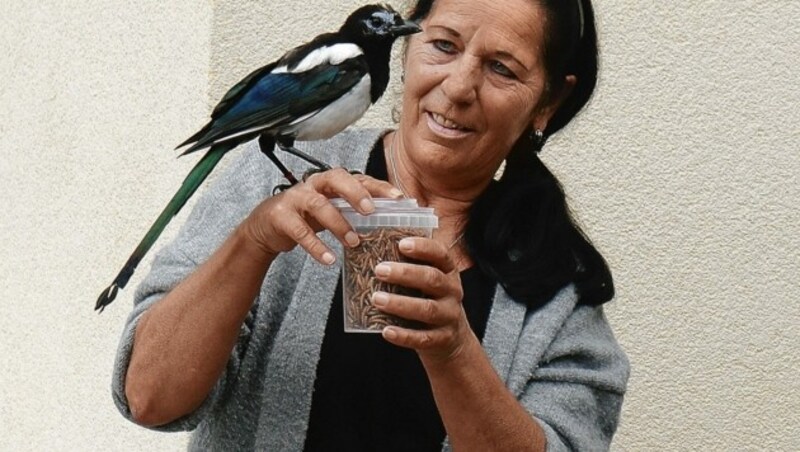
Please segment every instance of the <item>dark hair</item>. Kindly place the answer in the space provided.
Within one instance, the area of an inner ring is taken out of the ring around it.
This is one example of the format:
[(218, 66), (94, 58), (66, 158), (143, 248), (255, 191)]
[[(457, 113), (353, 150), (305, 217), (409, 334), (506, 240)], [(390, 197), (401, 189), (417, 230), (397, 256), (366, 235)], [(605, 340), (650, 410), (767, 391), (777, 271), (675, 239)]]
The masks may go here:
[[(561, 93), (566, 75), (575, 75), (576, 83), (553, 115), (544, 131), (544, 140), (536, 140), (526, 131), (513, 147), (506, 161), (505, 171), (499, 181), (493, 182), (476, 200), (470, 210), (465, 231), (465, 239), (471, 256), (483, 271), (495, 278), (511, 297), (536, 309), (550, 300), (558, 290), (570, 283), (574, 283), (582, 304), (598, 305), (610, 300), (614, 294), (613, 282), (607, 264), (572, 218), (561, 184), (537, 156), (545, 139), (570, 122), (590, 99), (596, 85), (598, 66), (598, 49), (593, 9), (590, 0), (530, 0), (538, 2), (545, 14), (543, 57), (547, 77), (546, 96), (551, 99)], [(411, 20), (420, 21), (429, 14), (435, 0), (418, 0), (410, 15)]]

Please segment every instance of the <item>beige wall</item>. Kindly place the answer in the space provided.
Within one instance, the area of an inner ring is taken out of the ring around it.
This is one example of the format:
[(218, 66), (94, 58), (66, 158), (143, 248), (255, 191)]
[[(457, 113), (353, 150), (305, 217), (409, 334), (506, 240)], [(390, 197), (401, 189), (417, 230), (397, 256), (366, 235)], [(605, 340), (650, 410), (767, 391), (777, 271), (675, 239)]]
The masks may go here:
[[(599, 90), (589, 110), (546, 148), (544, 159), (562, 179), (579, 217), (614, 269), (619, 296), (608, 308), (609, 317), (635, 368), (614, 450), (796, 450), (800, 444), (800, 389), (798, 348), (800, 252), (800, 112), (800, 27), (800, 1), (719, 0), (656, 2), (596, 0), (603, 42), (603, 72)], [(184, 448), (185, 435), (152, 433), (127, 423), (118, 415), (109, 395), (111, 363), (133, 291), (129, 289), (100, 317), (91, 310), (97, 294), (111, 278), (197, 158), (176, 159), (171, 149), (200, 126), (225, 88), (254, 68), (315, 33), (335, 27), (358, 2), (352, 0), (299, 2), (209, 1), (176, 2), (97, 0), (67, 3), (7, 1), (0, 22), (0, 192), (4, 205), (0, 236), (0, 450), (172, 450)], [(363, 123), (386, 126), (396, 98), (391, 92)], [(148, 260), (131, 283), (140, 281)]]
[(0, 450), (176, 450), (186, 441), (180, 436), (158, 435), (133, 426), (120, 417), (110, 397), (110, 370), (122, 325), (131, 304), (132, 289), (127, 291), (100, 317), (93, 312), (93, 299), (111, 279), (192, 165), (192, 159), (177, 160), (171, 149), (203, 121), (208, 113), (207, 91), (212, 7), (207, 1), (183, 2), (100, 0), (27, 2), (16, 0), (3, 3), (0, 27), (0, 194), (3, 203), (0, 237)]

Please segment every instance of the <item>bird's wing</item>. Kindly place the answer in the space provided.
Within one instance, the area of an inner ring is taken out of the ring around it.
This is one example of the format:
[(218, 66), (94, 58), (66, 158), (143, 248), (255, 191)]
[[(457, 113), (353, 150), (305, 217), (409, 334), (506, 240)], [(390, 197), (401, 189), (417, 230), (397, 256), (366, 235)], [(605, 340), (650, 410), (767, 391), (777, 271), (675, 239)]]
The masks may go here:
[[(176, 147), (176, 149), (180, 148), (192, 143), (196, 143), (214, 129), (214, 120), (223, 115), (240, 100), (241, 96), (249, 90), (253, 84), (274, 70), (277, 62), (274, 62), (255, 70), (230, 88), (215, 107), (211, 115), (211, 121), (198, 131)], [(206, 146), (199, 146), (196, 144), (186, 150), (183, 154), (190, 153)]]
[(276, 61), (253, 71), (229, 89), (219, 102), (215, 107), (211, 115), (212, 119), (217, 118), (222, 115), (239, 100), (243, 93), (262, 77), (269, 74), (276, 66)]
[(303, 45), (297, 47), (289, 51), (276, 61), (253, 71), (228, 90), (219, 102), (213, 111), (211, 117), (213, 119), (223, 115), (235, 104), (247, 90), (262, 77), (273, 71), (276, 67), (287, 66), (294, 67), (309, 54), (318, 48), (333, 40), (335, 35), (329, 33), (320, 35), (311, 41)]
[(246, 92), (240, 94), (234, 104), (227, 108), (225, 113), (215, 118), (185, 153), (189, 153), (225, 139), (240, 136), (251, 137), (261, 131), (280, 128), (303, 116), (312, 114), (350, 91), (369, 70), (363, 54), (336, 64), (323, 63), (302, 72), (272, 72), (264, 75), (254, 82)]

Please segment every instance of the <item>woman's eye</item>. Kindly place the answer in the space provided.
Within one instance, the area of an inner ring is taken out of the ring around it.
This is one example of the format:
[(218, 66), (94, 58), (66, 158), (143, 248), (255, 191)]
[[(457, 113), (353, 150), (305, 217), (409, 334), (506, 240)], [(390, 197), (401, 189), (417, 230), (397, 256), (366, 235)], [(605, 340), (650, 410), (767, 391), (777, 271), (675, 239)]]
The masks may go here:
[(455, 46), (452, 42), (444, 40), (434, 40), (432, 42), (435, 48), (438, 50), (448, 54), (451, 54), (455, 52)]
[(492, 71), (504, 77), (511, 78), (515, 78), (515, 74), (504, 64), (498, 61), (492, 61), (490, 64)]

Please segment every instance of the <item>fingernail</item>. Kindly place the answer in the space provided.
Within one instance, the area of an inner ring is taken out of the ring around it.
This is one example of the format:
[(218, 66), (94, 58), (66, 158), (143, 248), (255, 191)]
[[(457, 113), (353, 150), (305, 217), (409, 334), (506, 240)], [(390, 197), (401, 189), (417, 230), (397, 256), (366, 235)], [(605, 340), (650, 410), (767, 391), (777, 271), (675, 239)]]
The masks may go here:
[(392, 188), (389, 193), (391, 197), (396, 198), (400, 198), (404, 197), (404, 193), (398, 189), (396, 188)]
[(397, 338), (397, 333), (395, 329), (391, 327), (386, 327), (382, 330), (382, 334), (384, 338), (389, 339), (393, 339)]
[(359, 239), (358, 234), (352, 231), (350, 231), (346, 233), (344, 237), (346, 242), (349, 246), (354, 247), (358, 245), (359, 243)]
[(399, 241), (399, 248), (403, 251), (412, 251), (414, 248), (414, 240), (409, 238), (405, 238)]
[(360, 201), (359, 205), (363, 213), (371, 213), (374, 209), (374, 205), (370, 199), (366, 198), (365, 198)]
[(373, 305), (379, 307), (383, 307), (387, 305), (388, 303), (388, 296), (386, 293), (382, 292), (375, 292), (372, 297), (372, 301)]
[(335, 256), (329, 252), (325, 252), (322, 256), (322, 260), (325, 264), (329, 265), (335, 262)]
[(388, 264), (382, 263), (378, 264), (375, 268), (375, 273), (377, 276), (384, 277), (388, 276), (391, 272), (391, 268)]

